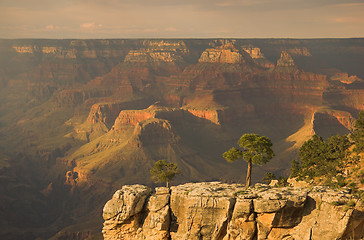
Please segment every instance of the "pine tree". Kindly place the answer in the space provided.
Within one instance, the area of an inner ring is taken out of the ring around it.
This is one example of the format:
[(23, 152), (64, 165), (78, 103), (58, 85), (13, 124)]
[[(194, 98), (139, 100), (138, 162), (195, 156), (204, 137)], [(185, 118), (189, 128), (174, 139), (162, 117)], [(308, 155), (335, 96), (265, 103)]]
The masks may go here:
[(166, 182), (166, 187), (169, 187), (169, 183), (176, 175), (180, 173), (179, 168), (178, 170), (177, 164), (165, 161), (166, 160), (160, 160), (156, 162), (155, 163), (153, 167), (150, 171), (151, 176), (152, 174), (152, 178), (156, 183), (158, 182), (163, 183), (161, 182)]
[(244, 134), (238, 141), (238, 145), (242, 148), (240, 149), (232, 148), (223, 154), (223, 157), (229, 162), (235, 161), (239, 159), (243, 159), (248, 162), (248, 165), (246, 179), (246, 187), (250, 186), (251, 180), (252, 164), (256, 164), (261, 165), (267, 163), (274, 155), (274, 151), (270, 148), (272, 147), (272, 143), (270, 139), (264, 136), (260, 136), (256, 134)]

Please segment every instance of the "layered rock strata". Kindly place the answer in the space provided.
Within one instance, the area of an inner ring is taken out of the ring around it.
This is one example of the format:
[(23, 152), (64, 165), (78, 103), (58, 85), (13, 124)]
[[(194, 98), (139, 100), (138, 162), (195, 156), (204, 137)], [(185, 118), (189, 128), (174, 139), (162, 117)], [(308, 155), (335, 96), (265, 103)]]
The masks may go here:
[(256, 59), (265, 58), (263, 54), (260, 49), (261, 48), (250, 46), (243, 46), (242, 49), (243, 50), (247, 52), (253, 59)]
[(254, 187), (247, 189), (238, 184), (225, 184), (218, 182), (204, 182), (202, 183), (189, 183), (170, 188), (156, 188), (154, 192), (150, 188), (140, 185), (124, 186), (114, 194), (113, 198), (106, 203), (103, 212), (104, 223), (103, 234), (105, 240), (120, 239), (217, 239), (225, 240), (242, 239), (333, 239), (361, 239), (364, 235), (364, 201), (356, 198), (346, 190), (332, 190), (326, 187), (298, 188), (294, 187), (272, 188), (266, 185), (258, 184)]
[(160, 62), (173, 63), (178, 61), (182, 61), (182, 58), (174, 53), (173, 51), (164, 51), (156, 50), (158, 51), (153, 51), (142, 49), (138, 50), (131, 50), (124, 60), (126, 62), (145, 62), (143, 63), (152, 62)]
[(232, 64), (237, 63), (241, 63), (242, 59), (242, 55), (235, 49), (228, 49), (218, 48), (216, 49), (206, 49), (202, 54), (199, 60), (200, 63), (228, 63)]

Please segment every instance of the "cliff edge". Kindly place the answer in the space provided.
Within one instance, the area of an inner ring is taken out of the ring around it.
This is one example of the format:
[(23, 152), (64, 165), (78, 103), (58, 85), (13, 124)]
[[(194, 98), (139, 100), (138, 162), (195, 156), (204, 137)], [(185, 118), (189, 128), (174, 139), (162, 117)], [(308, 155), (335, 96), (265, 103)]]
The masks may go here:
[(364, 235), (364, 201), (350, 194), (348, 190), (333, 190), (326, 187), (318, 186), (307, 188), (288, 187), (278, 188), (272, 188), (266, 185), (260, 184), (248, 189), (239, 184), (225, 184), (218, 182), (203, 182), (201, 183), (189, 183), (169, 188), (159, 187), (154, 190), (142, 185), (130, 185), (124, 186), (113, 195), (112, 199), (107, 202), (103, 210), (104, 225), (103, 234), (105, 240), (118, 239), (179, 239), (219, 239), (223, 240), (242, 239), (321, 239), (362, 239)]

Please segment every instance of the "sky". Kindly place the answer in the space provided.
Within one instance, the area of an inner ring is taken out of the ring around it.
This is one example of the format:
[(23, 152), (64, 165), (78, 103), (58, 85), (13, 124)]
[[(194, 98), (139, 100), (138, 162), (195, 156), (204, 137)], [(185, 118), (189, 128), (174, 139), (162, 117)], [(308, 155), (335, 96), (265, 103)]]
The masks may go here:
[(59, 39), (72, 38), (183, 38), (333, 38), (364, 37), (364, 0), (0, 0), (0, 38), (55, 38)]

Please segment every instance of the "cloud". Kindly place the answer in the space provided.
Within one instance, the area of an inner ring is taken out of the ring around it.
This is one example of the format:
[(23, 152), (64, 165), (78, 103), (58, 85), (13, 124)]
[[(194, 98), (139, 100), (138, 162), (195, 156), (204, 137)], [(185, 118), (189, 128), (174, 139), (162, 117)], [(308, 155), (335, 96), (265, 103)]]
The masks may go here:
[(178, 31), (178, 29), (174, 27), (168, 27), (164, 29), (164, 31), (169, 32), (174, 32)]
[(48, 25), (44, 28), (47, 30), (54, 30), (55, 28), (55, 26), (53, 25)]
[(364, 17), (361, 18), (357, 17), (335, 17), (337, 18), (332, 18), (331, 21), (335, 23), (363, 23), (364, 25)]
[(50, 24), (46, 25), (43, 29), (40, 29), (41, 32), (43, 30), (48, 31), (54, 31), (65, 30), (69, 28), (65, 26), (61, 26)]
[(93, 30), (99, 28), (103, 27), (102, 26), (102, 24), (95, 24), (95, 22), (85, 22), (87, 23), (82, 23), (80, 26), (80, 28), (89, 30)]
[(57, 38), (119, 38), (178, 37), (291, 37), (364, 37), (364, 31), (362, 27), (364, 6), (363, 0), (222, 0), (65, 0), (0, 0), (0, 38), (44, 37)]
[(342, 3), (338, 4), (335, 4), (335, 6), (340, 7), (364, 7), (364, 3)]

